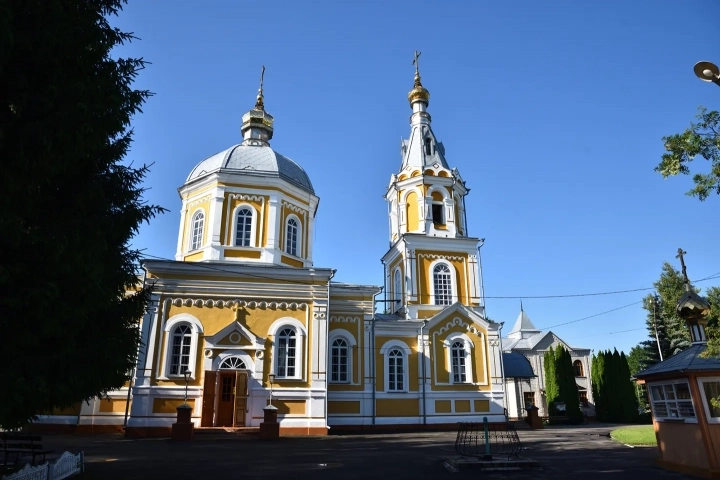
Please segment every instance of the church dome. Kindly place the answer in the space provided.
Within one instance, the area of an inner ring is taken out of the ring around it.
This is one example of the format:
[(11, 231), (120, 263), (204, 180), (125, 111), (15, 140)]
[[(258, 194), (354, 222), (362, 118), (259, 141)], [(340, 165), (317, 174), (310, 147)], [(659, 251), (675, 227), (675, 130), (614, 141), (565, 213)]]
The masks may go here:
[(240, 174), (245, 176), (278, 177), (314, 195), (314, 190), (310, 180), (305, 170), (292, 160), (275, 151), (267, 145), (249, 145), (237, 144), (202, 161), (192, 170), (187, 179), (186, 183), (217, 173)]

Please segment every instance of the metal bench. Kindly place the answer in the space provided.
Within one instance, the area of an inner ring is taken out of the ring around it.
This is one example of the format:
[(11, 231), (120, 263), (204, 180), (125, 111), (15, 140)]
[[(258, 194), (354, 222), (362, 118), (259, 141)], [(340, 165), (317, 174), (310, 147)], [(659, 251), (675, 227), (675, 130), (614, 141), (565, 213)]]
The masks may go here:
[(0, 442), (2, 443), (3, 461), (3, 466), (17, 465), (22, 459), (31, 458), (31, 462), (34, 466), (37, 458), (41, 457), (44, 462), (46, 454), (52, 453), (52, 450), (46, 450), (42, 445), (42, 437), (38, 435), (25, 434), (21, 433), (3, 432), (0, 435)]

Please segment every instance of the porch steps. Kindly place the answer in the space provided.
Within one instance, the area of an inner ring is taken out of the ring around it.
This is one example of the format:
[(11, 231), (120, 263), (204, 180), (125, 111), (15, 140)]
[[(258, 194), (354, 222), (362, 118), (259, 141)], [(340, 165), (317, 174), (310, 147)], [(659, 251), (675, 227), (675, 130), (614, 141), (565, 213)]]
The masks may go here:
[(239, 439), (251, 439), (259, 435), (260, 427), (196, 427), (194, 430), (194, 435), (200, 439), (230, 439), (234, 438)]

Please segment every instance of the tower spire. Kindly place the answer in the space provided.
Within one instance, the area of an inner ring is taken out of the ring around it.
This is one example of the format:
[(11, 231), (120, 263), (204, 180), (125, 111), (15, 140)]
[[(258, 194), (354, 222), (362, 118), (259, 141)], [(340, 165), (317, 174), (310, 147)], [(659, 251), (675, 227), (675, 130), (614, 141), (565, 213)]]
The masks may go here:
[(261, 70), (260, 83), (254, 108), (249, 111), (242, 116), (242, 121), (241, 132), (243, 136), (243, 145), (256, 146), (269, 146), (269, 141), (273, 135), (273, 116), (266, 112), (264, 106), (264, 80), (265, 66), (263, 65)]
[(264, 111), (264, 101), (263, 88), (265, 68), (263, 64), (261, 71), (260, 84), (256, 101), (255, 108), (256, 110), (260, 110)]
[(415, 67), (414, 85), (412, 90), (408, 93), (408, 99), (413, 110), (416, 111), (415, 103), (422, 103), (426, 108), (429, 103), (429, 97), (430, 95), (428, 90), (422, 86), (419, 71), (419, 59), (421, 52), (415, 50), (414, 58), (412, 63)]
[(676, 311), (679, 317), (685, 320), (690, 330), (692, 343), (707, 343), (707, 338), (705, 328), (707, 321), (707, 316), (710, 312), (711, 307), (707, 300), (696, 293), (692, 289), (687, 275), (684, 256), (688, 253), (679, 248), (676, 257), (680, 259), (685, 287), (685, 291), (678, 301), (676, 307)]

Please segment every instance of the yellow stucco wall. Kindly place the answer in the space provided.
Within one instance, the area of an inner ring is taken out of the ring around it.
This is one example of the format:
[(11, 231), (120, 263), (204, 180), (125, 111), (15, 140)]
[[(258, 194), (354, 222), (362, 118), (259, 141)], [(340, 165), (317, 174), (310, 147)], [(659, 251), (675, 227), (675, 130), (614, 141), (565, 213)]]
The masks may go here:
[(360, 401), (328, 401), (328, 414), (360, 414)]
[[(478, 325), (461, 315), (454, 315), (453, 317), (432, 326), (428, 331), (431, 340), (430, 355), (430, 369), (433, 374), (432, 385), (433, 390), (440, 391), (481, 391), (490, 390), (488, 371), (489, 361), (488, 357), (487, 332)], [(443, 342), (453, 333), (464, 334), (471, 340), (474, 346), (471, 350), (470, 359), (472, 366), (472, 383), (482, 383), (486, 385), (475, 385), (468, 383), (463, 384), (443, 385), (449, 383), (451, 368), (449, 352), (449, 347), (445, 347)], [(470, 325), (478, 330), (478, 334), (474, 333), (468, 329), (466, 325)], [(463, 323), (447, 325), (458, 317)]]
[(420, 292), (419, 303), (424, 304), (430, 303), (431, 296), (434, 292), (433, 278), (430, 269), (431, 264), (440, 257), (453, 257), (453, 259), (443, 259), (447, 262), (454, 268), (454, 274), (458, 299), (461, 303), (467, 305), (469, 300), (466, 294), (467, 288), (467, 278), (465, 268), (465, 262), (468, 260), (466, 254), (437, 251), (416, 250), (416, 255), (418, 259), (419, 263), (418, 275)]
[(377, 391), (381, 392), (385, 391), (385, 376), (386, 372), (385, 363), (385, 355), (379, 351), (387, 341), (398, 339), (406, 343), (410, 350), (410, 354), (405, 356), (406, 363), (405, 368), (405, 373), (408, 378), (408, 391), (418, 391), (419, 382), (418, 381), (418, 363), (417, 340), (417, 336), (409, 337), (376, 336), (376, 355), (377, 377), (376, 383)]
[(267, 227), (267, 204), (270, 197), (254, 194), (246, 194), (251, 198), (260, 196), (261, 200), (245, 200), (234, 197), (230, 201), (231, 193), (226, 193), (222, 211), (221, 231), (220, 233), (223, 245), (234, 246), (233, 238), (235, 226), (235, 211), (238, 206), (242, 204), (251, 206), (255, 211), (255, 216), (254, 221), (256, 221), (255, 230), (254, 247), (262, 247), (265, 243)]
[(124, 413), (128, 405), (127, 399), (98, 399), (98, 408), (99, 412), (104, 413)]
[(451, 413), (452, 411), (451, 405), (451, 401), (449, 400), (436, 400), (435, 403), (435, 412), (438, 413)]
[(242, 250), (237, 247), (239, 249), (234, 249), (229, 247), (224, 250), (224, 256), (227, 258), (238, 258), (261, 259), (261, 251), (257, 250)]
[(378, 417), (394, 417), (419, 416), (419, 400), (415, 399), (376, 399), (376, 413)]
[(306, 412), (306, 400), (273, 400), (273, 404), (278, 410), (278, 414), (304, 415)]
[[(178, 406), (184, 403), (184, 399), (168, 398), (153, 398), (153, 404), (152, 413), (176, 414)], [(195, 399), (188, 399), (187, 402), (190, 406), (194, 408)]]
[(407, 231), (410, 232), (415, 231), (419, 229), (418, 200), (418, 195), (413, 191), (408, 194), (406, 198), (406, 209)]

